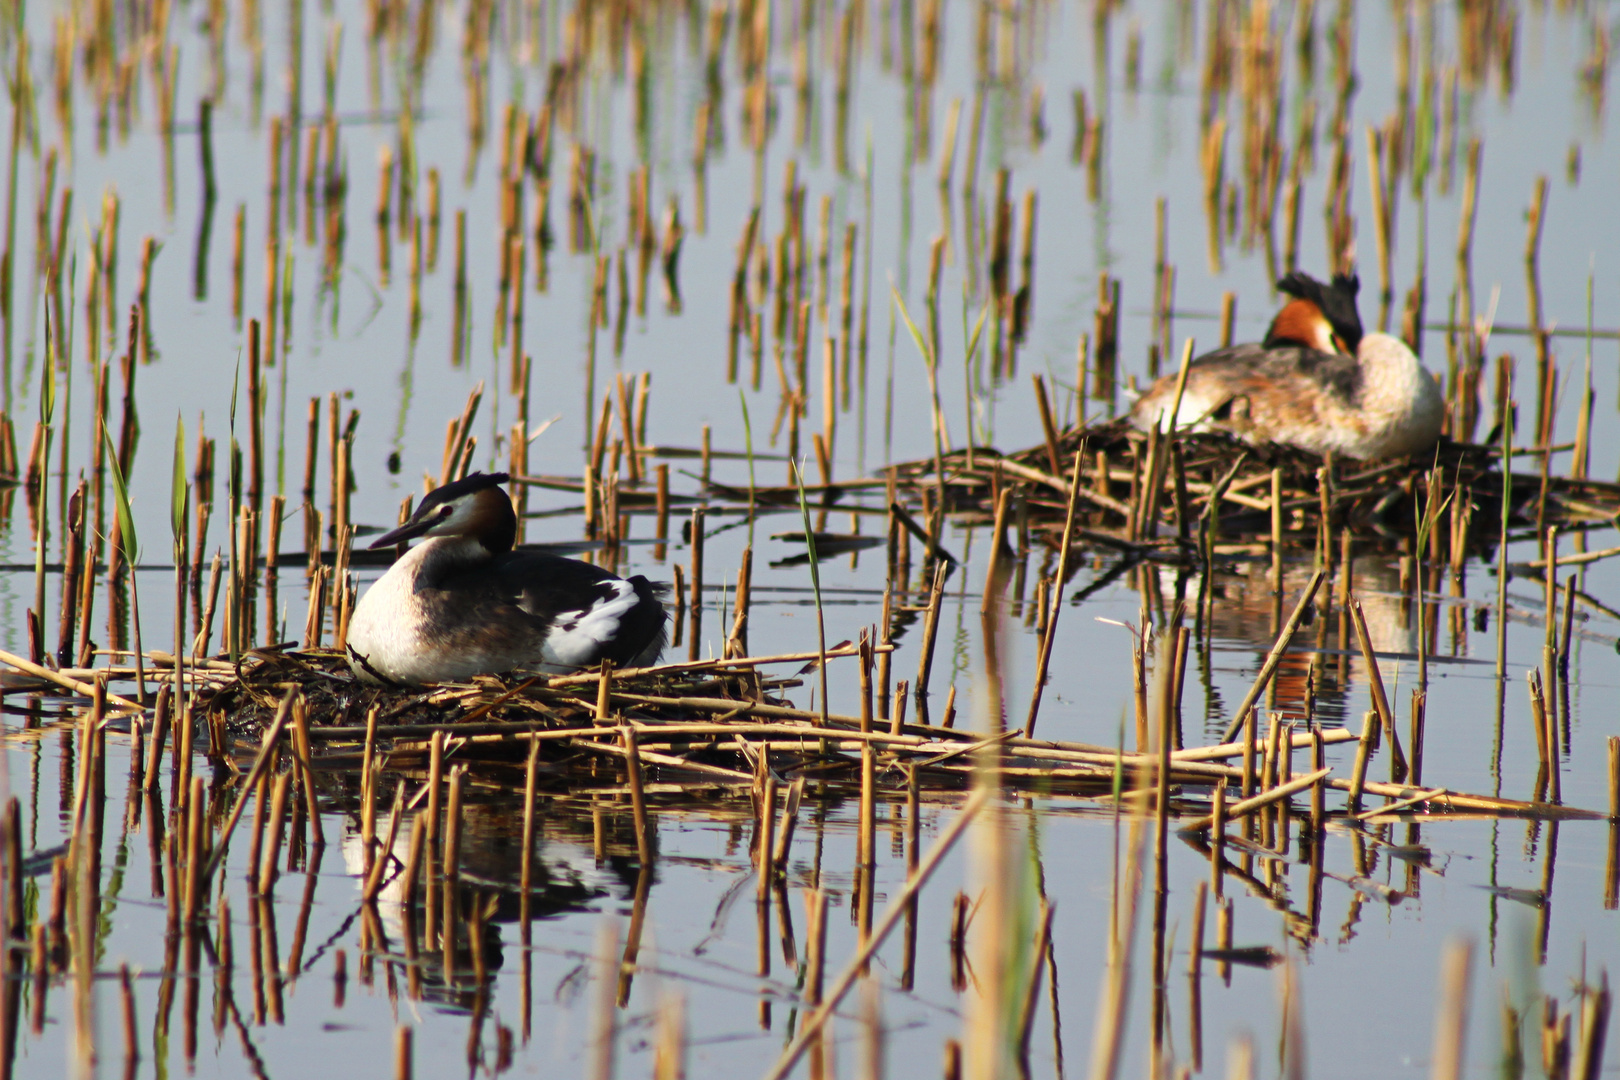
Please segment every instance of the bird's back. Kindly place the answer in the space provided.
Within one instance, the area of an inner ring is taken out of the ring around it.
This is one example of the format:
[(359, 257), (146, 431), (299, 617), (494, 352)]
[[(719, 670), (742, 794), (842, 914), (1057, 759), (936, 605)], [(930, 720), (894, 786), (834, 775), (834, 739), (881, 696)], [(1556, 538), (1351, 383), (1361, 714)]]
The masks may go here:
[(513, 597), (513, 602), (531, 618), (547, 621), (548, 649), (560, 653), (553, 661), (576, 667), (595, 663), (605, 658), (620, 666), (638, 661), (655, 640), (661, 653), (666, 616), (661, 596), (664, 591), (641, 575), (623, 578), (590, 563), (532, 552), (511, 552), (500, 560), (500, 576)]
[(586, 667), (607, 659), (620, 666), (653, 662), (662, 650), (666, 617), (659, 588), (641, 575), (625, 579), (591, 563), (535, 552), (515, 551), (499, 555), (486, 564), (447, 573), (438, 581), (434, 603), (447, 613), (443, 624), (459, 623), (468, 637), (485, 638), (498, 631), (506, 636), (514, 653), (521, 654), (512, 666)]
[[(1301, 346), (1266, 347), (1256, 342), (1222, 348), (1195, 359), (1189, 366), (1187, 382), (1176, 418), (1178, 430), (1224, 430), (1245, 439), (1279, 441), (1312, 448), (1310, 432), (1324, 423), (1328, 414), (1354, 408), (1361, 386), (1361, 369), (1354, 358)], [(1166, 423), (1174, 401), (1179, 373), (1162, 377), (1132, 407), (1132, 420), (1142, 430)]]

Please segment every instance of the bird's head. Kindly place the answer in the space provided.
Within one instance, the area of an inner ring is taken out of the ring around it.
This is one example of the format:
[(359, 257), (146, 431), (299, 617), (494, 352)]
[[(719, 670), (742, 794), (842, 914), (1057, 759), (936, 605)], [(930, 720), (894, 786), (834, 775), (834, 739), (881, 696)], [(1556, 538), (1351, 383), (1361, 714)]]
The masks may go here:
[(1277, 282), (1278, 289), (1292, 298), (1273, 320), (1264, 343), (1268, 347), (1292, 344), (1355, 356), (1363, 334), (1356, 299), (1359, 289), (1359, 277), (1354, 273), (1334, 275), (1330, 283), (1324, 284), (1304, 273), (1295, 270)]
[(472, 473), (464, 478), (437, 488), (426, 495), (406, 522), (374, 540), (369, 546), (374, 549), (402, 543), (415, 538), (458, 536), (476, 540), (492, 554), (510, 550), (515, 540), (516, 518), (510, 499), (501, 487), (510, 477), (504, 473)]

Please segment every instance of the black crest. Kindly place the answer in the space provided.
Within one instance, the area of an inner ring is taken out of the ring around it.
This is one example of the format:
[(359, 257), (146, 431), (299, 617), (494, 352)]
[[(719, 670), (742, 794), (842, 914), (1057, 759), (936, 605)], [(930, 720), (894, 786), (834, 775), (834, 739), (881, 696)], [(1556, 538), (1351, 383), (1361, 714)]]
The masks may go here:
[(455, 501), (480, 491), (498, 487), (511, 479), (507, 473), (487, 473), (474, 472), (461, 479), (435, 489), (424, 496), (413, 516), (418, 516), (440, 505)]
[(1281, 292), (1316, 305), (1327, 319), (1336, 335), (1353, 354), (1364, 336), (1356, 300), (1360, 286), (1358, 274), (1334, 274), (1331, 283), (1325, 285), (1305, 273), (1293, 271), (1277, 282), (1277, 287)]

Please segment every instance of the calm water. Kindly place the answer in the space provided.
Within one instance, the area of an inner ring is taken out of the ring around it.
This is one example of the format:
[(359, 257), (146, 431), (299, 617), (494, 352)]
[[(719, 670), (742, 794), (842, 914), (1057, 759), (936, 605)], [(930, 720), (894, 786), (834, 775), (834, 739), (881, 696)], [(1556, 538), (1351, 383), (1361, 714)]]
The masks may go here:
[[(671, 8), (635, 14), (647, 75), (639, 89), (599, 21), (571, 123), (554, 131), (547, 291), (528, 266), (522, 348), (531, 357), (530, 420), (560, 417), (529, 449), (530, 472), (579, 475), (588, 423), (615, 373), (651, 373), (646, 442), (693, 448), (707, 423), (716, 450), (759, 449), (758, 482), (786, 480), (770, 307), (760, 388), (726, 383), (727, 313), (737, 241), (757, 201), (767, 244), (783, 233), (783, 171), (791, 159), (806, 190), (806, 243), (817, 253), (826, 196), (835, 312), (845, 224), (859, 227), (857, 310), (870, 259), (869, 350), (833, 443), (839, 478), (933, 452), (926, 369), (890, 297), (921, 318), (932, 238), (946, 233), (939, 393), (950, 440), (1021, 448), (1040, 439), (1028, 373), (1046, 373), (1071, 418), (1077, 338), (1091, 329), (1099, 273), (1122, 278), (1121, 374), (1145, 379), (1151, 319), (1155, 199), (1168, 199), (1168, 259), (1177, 266), (1175, 334), (1214, 344), (1221, 293), (1236, 292), (1239, 339), (1258, 338), (1272, 309), (1265, 255), (1229, 243), (1210, 265), (1199, 121), (1211, 27), (1239, 20), (1237, 9), (1168, 4), (1108, 13), (1034, 5), (942, 9), (936, 84), (908, 90), (920, 5), (861, 5), (849, 93), (848, 172), (838, 168), (837, 38), (844, 5), (775, 7), (769, 66), (775, 124), (760, 165), (748, 150), (734, 11), (727, 34), (701, 230), (691, 158), (694, 121), (708, 88), (704, 11)], [(283, 196), (282, 264), (290, 305), (267, 378), (268, 488), (300, 501), (306, 402), (336, 392), (356, 411), (354, 520), (384, 526), (441, 460), (444, 427), (482, 380), (476, 465), (501, 468), (517, 407), (509, 388), (510, 340), (496, 346), (501, 106), (535, 111), (581, 13), (566, 6), (479, 6), (495, 22), (484, 93), (487, 146), (469, 166), (462, 6), (425, 9), (437, 44), (407, 101), (408, 45), (369, 48), (366, 6), (304, 7), (299, 149), (321, 113), (324, 43), (343, 24), (333, 108), (349, 185), (341, 271), (328, 283), (319, 242), (307, 243), (302, 174)], [(635, 903), (634, 841), (626, 804), (560, 795), (543, 803), (544, 910), (526, 964), (514, 913), (520, 824), (509, 800), (474, 798), (463, 866), (501, 902), (485, 940), (494, 977), (486, 1009), (427, 962), (418, 995), (392, 951), (362, 967), (353, 821), (334, 791), (320, 867), (283, 875), (269, 913), (283, 983), (281, 1018), (257, 1003), (243, 844), (234, 845), (226, 876), (236, 965), (222, 982), (206, 961), (198, 985), (196, 1071), (205, 1075), (387, 1073), (397, 1026), (414, 1027), (417, 1076), (498, 1071), (508, 1031), (514, 1073), (588, 1075), (598, 1011), (591, 962), (606, 923), (622, 935)], [(217, 439), (223, 477), (234, 385), (245, 379), (245, 319), (264, 315), (270, 117), (292, 115), (288, 10), (225, 7), (224, 62), (211, 126), (217, 194), (206, 248), (197, 102), (215, 86), (205, 8), (174, 9), (165, 39), (177, 47), (173, 212), (168, 212), (154, 83), (139, 73), (138, 116), (97, 150), (95, 94), (75, 75), (71, 150), (54, 97), (50, 44), (68, 7), (27, 10), (40, 151), (59, 147), (57, 186), (75, 189), (65, 233), (73, 332), (55, 389), (72, 478), (90, 462), (90, 339), (83, 312), (105, 191), (119, 196), (115, 311), (135, 299), (143, 236), (158, 241), (149, 290), (152, 360), (135, 377), (143, 435), (130, 480), (147, 570), (139, 574), (146, 647), (169, 648), (173, 618), (166, 538), (173, 419)], [(1522, 1010), (1619, 965), (1614, 912), (1603, 908), (1608, 824), (1462, 820), (1388, 829), (1387, 842), (1429, 848), (1421, 869), (1374, 844), (1367, 875), (1411, 895), (1391, 906), (1329, 878), (1312, 938), (1304, 868), (1288, 868), (1268, 896), (1230, 882), (1234, 945), (1272, 945), (1297, 963), (1312, 1076), (1426, 1075), (1442, 943), (1457, 934), (1476, 942), (1468, 1072), (1497, 1075), (1503, 986)], [(1618, 159), (1601, 94), (1582, 73), (1607, 12), (1525, 6), (1512, 16), (1511, 88), (1497, 57), (1480, 85), (1458, 77), (1453, 144), (1484, 143), (1473, 255), (1474, 305), (1508, 328), (1525, 325), (1524, 216), (1538, 174), (1551, 180), (1539, 263), (1546, 321), (1564, 330), (1596, 326), (1615, 327), (1620, 219), (1609, 206)], [(683, 1000), (692, 1068), (758, 1075), (787, 1042), (797, 977), (776, 915), (761, 937), (749, 867), (747, 804), (655, 798), (656, 852), (639, 972), (617, 1020), (620, 1076), (648, 1073), (660, 1008)], [(1470, 566), (1462, 599), (1443, 598), (1429, 692), (1426, 783), (1529, 799), (1537, 770), (1523, 672), (1541, 659), (1541, 583), (1520, 577), (1509, 583), (1508, 676), (1499, 728), (1495, 666), (1494, 572)], [(1003, 824), (1054, 905), (1055, 996), (1044, 987), (1030, 1045), (1035, 1075), (1079, 1074), (1089, 1066), (1114, 872), (1127, 832), (1101, 803), (1019, 800)], [(1106, 551), (1087, 560), (1068, 591), (1040, 733), (1113, 746), (1131, 708), (1130, 641), (1114, 621), (1136, 621), (1146, 589), (1157, 623), (1198, 580), (1119, 574)], [(128, 743), (110, 740), (102, 970), (134, 970), (143, 1075), (188, 1069), (184, 980), (164, 1022), (164, 901), (153, 896), (150, 807), (135, 826), (121, 796)], [(893, 1075), (937, 1075), (966, 1000), (951, 988), (951, 897), (971, 882), (960, 850), (923, 894), (913, 990), (901, 990), (898, 941), (879, 959), (887, 1067)], [(1273, 8), (1286, 146), (1314, 107), (1315, 159), (1303, 172), (1299, 266), (1324, 272), (1335, 11)], [(988, 199), (1003, 165), (1015, 207), (1027, 189), (1039, 193), (1031, 327), (1014, 376), (1000, 382), (962, 356), (985, 297)], [(1224, 568), (1212, 650), (1189, 670), (1187, 741), (1214, 740), (1270, 645), (1277, 603), (1260, 563)], [(1563, 798), (1603, 811), (1620, 664), (1617, 619), (1589, 604), (1578, 611)], [(1378, 272), (1363, 129), (1392, 115), (1401, 78), (1392, 12), (1369, 4), (1355, 11), (1350, 196), (1369, 324)], [(440, 247), (412, 319), (408, 245), (394, 233), (385, 281), (374, 220), (381, 148), (402, 160), (401, 105), (409, 104), (418, 185), (434, 167), (442, 178)], [(804, 955), (802, 887), (815, 880), (831, 892), (829, 965), (852, 954), (853, 806), (807, 806), (790, 855), (788, 902), (798, 959)], [(23, 454), (40, 402), (43, 307), (33, 270), (40, 166), (26, 137), (18, 174), (18, 268), (5, 393)], [(682, 310), (666, 308), (655, 264), (644, 317), (632, 310), (614, 350), (630, 169), (645, 163), (657, 222), (673, 196), (687, 231), (678, 262)], [(986, 531), (950, 528), (945, 542), (965, 563), (950, 583), (934, 676), (935, 701), (953, 684), (964, 716), (986, 716), (980, 620)], [(1235, 967), (1228, 984), (1206, 963), (1201, 996), (1204, 1072), (1220, 1076), (1229, 1039), (1252, 1032), (1262, 1074), (1278, 1073), (1279, 972)], [(1429, 320), (1448, 310), (1463, 179), (1459, 164), (1447, 188), (1437, 167), (1420, 206), (1403, 180), (1393, 259), (1397, 306), (1415, 274), (1426, 219)], [(767, 567), (800, 549), (769, 537), (798, 523), (783, 515), (758, 524), (751, 645), (759, 653), (813, 648), (815, 611), (804, 566)], [(26, 849), (59, 845), (71, 814), (71, 741), (55, 731), (17, 733), (11, 715), (5, 781), (23, 803)], [(1415, 673), (1415, 609), (1402, 599), (1394, 554), (1366, 552), (1357, 582), (1402, 726)], [(1572, 440), (1588, 354), (1594, 383), (1593, 476), (1616, 471), (1616, 342), (1559, 336), (1559, 442)], [(1185, 950), (1202, 857), (1171, 842), (1169, 1056), (1193, 1063)], [(594, 219), (612, 268), (593, 381), (586, 366), (595, 255), (569, 249), (568, 177), (575, 143), (595, 151)], [(882, 553), (824, 563), (828, 641), (850, 638), (881, 617)], [(1413, 95), (1431, 68), (1440, 88), (1469, 54), (1452, 10), (1413, 8)], [(18, 1042), (27, 1076), (68, 1072), (74, 1022), (68, 990), (52, 989), (44, 1031)], [(1369, 705), (1362, 664), (1327, 652), (1320, 716), (1355, 727)], [(1020, 612), (1006, 621), (1003, 708), (1016, 723), (1028, 708), (1036, 637)], [(720, 576), (734, 573), (749, 531), (711, 522), (705, 654), (719, 650)], [(535, 490), (529, 541), (578, 540), (578, 496)], [(24, 652), (33, 574), (0, 572), (0, 645)], [(1148, 942), (1140, 933), (1124, 1071), (1147, 1070)], [(467, 211), (468, 329), (462, 365), (453, 366), (455, 214)], [(1071, 159), (1076, 91), (1102, 121), (1098, 185)], [(122, 1070), (122, 1021), (115, 982), (97, 991), (102, 1072)], [(34, 536), (19, 492), (0, 533), (7, 563), (32, 564)], [(900, 812), (879, 844), (879, 904), (905, 877)], [(964, 100), (950, 199), (935, 182), (948, 109)], [(804, 450), (823, 415), (820, 324), (813, 330)], [(962, 197), (977, 89), (984, 97), (973, 226)], [(1488, 350), (1518, 354), (1522, 409), (1534, 410), (1529, 339), (1501, 332)], [(244, 324), (232, 319), (232, 230), (245, 206)], [(861, 1029), (854, 997), (837, 1025), (841, 1075), (855, 1071)], [(1609, 608), (1620, 606), (1620, 575), (1599, 561), (1579, 586)], [(663, 563), (631, 544), (625, 567), (665, 580), (689, 552), (676, 542)], [(290, 637), (303, 625), (303, 575), (284, 571), (279, 596)], [(1354, 837), (1330, 831), (1325, 869), (1345, 877), (1358, 870)], [(1241, 97), (1227, 107), (1227, 180), (1242, 176)], [(1316, 21), (1314, 79), (1299, 67), (1295, 45), (1300, 19)], [(249, 25), (262, 18), (263, 100), (255, 106)], [(811, 105), (801, 122), (794, 42), (803, 34)], [(924, 802), (925, 848), (958, 803)], [(696, 492), (696, 461), (672, 459), (672, 488)], [(896, 677), (915, 673), (914, 628), (900, 639)], [(1422, 350), (1432, 369), (1445, 368), (1445, 336), (1431, 330)], [(142, 22), (120, 11), (111, 37), (123, 51)], [(853, 707), (853, 675), (833, 680), (833, 707)], [(746, 485), (748, 464), (724, 459), (714, 477)], [(1291, 567), (1280, 606), (1286, 613), (1306, 574)], [(398, 946), (398, 906), (383, 904), (384, 934)], [(999, 43), (981, 71), (978, 38), (988, 31)], [(349, 981), (338, 1003), (333, 978), (341, 949)], [(94, 638), (105, 641), (105, 601), (98, 593)], [(57, 577), (44, 621), (55, 637)], [(316, 503), (329, 497), (323, 448)], [(294, 514), (282, 548), (302, 544)], [(84, 7), (80, 34), (104, 16)]]

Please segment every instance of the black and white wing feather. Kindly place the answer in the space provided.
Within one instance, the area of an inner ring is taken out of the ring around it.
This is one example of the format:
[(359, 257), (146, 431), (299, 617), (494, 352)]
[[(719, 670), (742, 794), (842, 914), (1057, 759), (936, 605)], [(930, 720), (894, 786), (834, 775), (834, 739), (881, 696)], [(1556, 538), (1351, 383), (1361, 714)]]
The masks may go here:
[(507, 600), (539, 635), (539, 656), (531, 659), (552, 667), (583, 668), (607, 659), (620, 666), (654, 663), (664, 644), (666, 615), (657, 588), (644, 577), (620, 578), (605, 569), (579, 561), (519, 551), (498, 560), (496, 580), (500, 582)]

